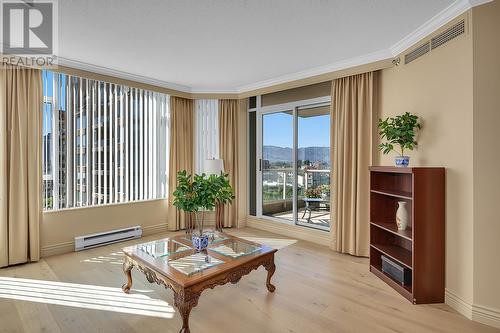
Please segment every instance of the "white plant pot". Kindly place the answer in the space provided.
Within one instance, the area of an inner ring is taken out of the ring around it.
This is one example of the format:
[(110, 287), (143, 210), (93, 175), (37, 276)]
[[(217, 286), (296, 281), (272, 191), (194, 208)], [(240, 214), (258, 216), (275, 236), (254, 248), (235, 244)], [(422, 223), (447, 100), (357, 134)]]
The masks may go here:
[(398, 230), (406, 230), (408, 226), (408, 212), (406, 207), (407, 203), (408, 202), (403, 201), (399, 201), (398, 204), (399, 205), (396, 214), (396, 222)]
[(396, 156), (395, 159), (395, 165), (398, 167), (408, 167), (410, 159), (410, 157), (408, 156)]

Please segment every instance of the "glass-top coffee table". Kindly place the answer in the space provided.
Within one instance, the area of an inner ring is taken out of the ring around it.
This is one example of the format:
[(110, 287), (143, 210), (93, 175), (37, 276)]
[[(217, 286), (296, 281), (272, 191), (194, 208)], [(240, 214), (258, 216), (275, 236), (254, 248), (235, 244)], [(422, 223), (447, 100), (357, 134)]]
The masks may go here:
[(197, 305), (199, 297), (203, 290), (230, 282), (234, 284), (240, 281), (241, 277), (262, 266), (268, 271), (266, 283), (268, 291), (275, 292), (275, 287), (271, 282), (271, 278), (275, 271), (274, 254), (278, 250), (217, 231), (210, 231), (209, 246), (204, 252), (198, 253), (193, 249), (190, 234), (186, 234), (127, 247), (122, 250), (125, 256), (123, 269), (129, 281), (121, 287), (126, 294), (132, 286), (131, 269), (135, 267), (145, 274), (147, 280), (151, 283), (157, 283), (173, 290), (174, 294), (174, 304), (178, 309), (183, 319), (183, 325), (180, 332), (189, 332), (189, 316), (191, 309)]

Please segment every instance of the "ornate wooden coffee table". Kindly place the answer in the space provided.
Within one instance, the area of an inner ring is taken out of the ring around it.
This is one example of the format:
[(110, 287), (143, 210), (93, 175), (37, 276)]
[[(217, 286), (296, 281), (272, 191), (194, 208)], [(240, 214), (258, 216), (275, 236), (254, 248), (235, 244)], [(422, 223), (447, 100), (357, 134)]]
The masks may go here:
[(147, 280), (151, 283), (157, 283), (173, 290), (174, 294), (174, 305), (178, 308), (183, 320), (183, 325), (180, 332), (190, 332), (189, 325), (189, 317), (191, 309), (197, 305), (199, 297), (203, 290), (230, 282), (234, 284), (240, 281), (241, 277), (262, 266), (267, 270), (267, 278), (266, 285), (269, 292), (275, 292), (275, 287), (270, 281), (275, 271), (274, 254), (278, 250), (220, 232), (211, 232), (210, 245), (205, 253), (197, 253), (193, 250), (190, 235), (186, 234), (123, 248), (124, 257), (123, 270), (129, 281), (122, 286), (123, 292), (128, 293), (132, 285), (131, 269), (135, 267), (145, 274)]

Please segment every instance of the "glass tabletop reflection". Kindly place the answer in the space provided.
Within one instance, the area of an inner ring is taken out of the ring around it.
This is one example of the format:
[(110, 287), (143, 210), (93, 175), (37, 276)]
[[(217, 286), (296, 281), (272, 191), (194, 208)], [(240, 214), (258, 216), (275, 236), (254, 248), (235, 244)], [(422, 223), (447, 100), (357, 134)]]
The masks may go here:
[(254, 253), (260, 250), (262, 247), (257, 245), (251, 244), (234, 239), (216, 246), (211, 247), (210, 250), (228, 257), (233, 258), (237, 258)]
[(186, 251), (193, 249), (191, 247), (171, 239), (162, 240), (146, 243), (140, 245), (140, 249), (155, 258), (159, 258)]

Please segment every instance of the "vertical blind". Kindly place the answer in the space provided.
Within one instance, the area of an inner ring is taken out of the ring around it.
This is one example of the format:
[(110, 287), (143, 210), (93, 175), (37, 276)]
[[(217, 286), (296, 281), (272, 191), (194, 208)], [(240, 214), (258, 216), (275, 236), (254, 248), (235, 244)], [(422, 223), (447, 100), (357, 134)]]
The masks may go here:
[(219, 158), (219, 142), (218, 99), (201, 99), (195, 101), (195, 172), (200, 175), (204, 170), (206, 159)]
[(43, 190), (45, 210), (91, 206), (163, 198), (167, 196), (168, 173), (169, 109), (169, 95), (131, 87), (52, 72), (44, 70), (43, 75), (44, 109), (43, 122)]

